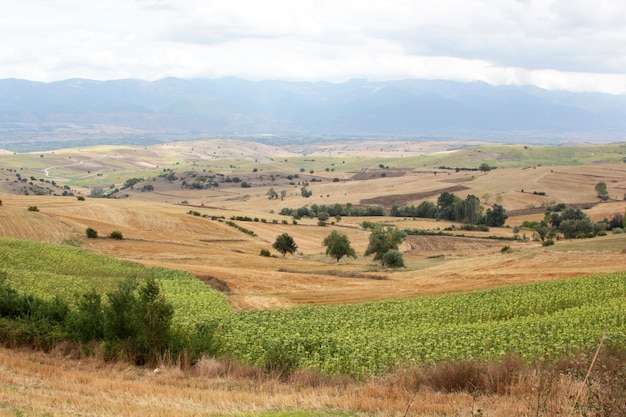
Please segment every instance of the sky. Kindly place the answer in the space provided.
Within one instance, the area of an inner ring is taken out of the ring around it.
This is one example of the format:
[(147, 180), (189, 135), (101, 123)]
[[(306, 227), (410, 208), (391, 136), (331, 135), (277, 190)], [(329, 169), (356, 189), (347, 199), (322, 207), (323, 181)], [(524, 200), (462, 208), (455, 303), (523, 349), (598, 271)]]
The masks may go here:
[(375, 81), (417, 78), (450, 80), (467, 82), (482, 81), (494, 85), (533, 85), (552, 90), (593, 91), (626, 95), (626, 2), (622, 0), (361, 0), (113, 0), (94, 2), (79, 0), (0, 0), (0, 78), (16, 78), (47, 82), (76, 78), (103, 80), (130, 78), (155, 80), (167, 77), (196, 78), (237, 77), (250, 80), (323, 81), (338, 82), (359, 78)]

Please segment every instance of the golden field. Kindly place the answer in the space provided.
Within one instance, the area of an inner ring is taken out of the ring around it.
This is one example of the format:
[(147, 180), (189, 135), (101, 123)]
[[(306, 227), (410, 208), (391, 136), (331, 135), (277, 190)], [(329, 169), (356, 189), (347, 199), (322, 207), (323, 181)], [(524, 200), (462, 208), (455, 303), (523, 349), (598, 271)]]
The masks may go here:
[[(558, 240), (554, 246), (544, 248), (529, 229), (518, 232), (525, 240), (497, 240), (488, 237), (513, 238), (515, 225), (542, 219), (546, 206), (559, 202), (580, 206), (595, 221), (626, 213), (626, 144), (556, 147), (451, 143), (377, 143), (315, 144), (282, 147), (236, 141), (216, 140), (159, 145), (143, 148), (106, 146), (28, 154), (0, 153), (0, 236), (78, 245), (89, 250), (138, 263), (186, 270), (206, 281), (215, 278), (227, 284), (229, 301), (239, 310), (289, 307), (304, 304), (335, 304), (464, 291), (625, 270), (626, 233), (581, 240)], [(411, 403), (409, 415), (478, 415), (480, 409), (490, 416), (535, 415), (533, 387), (541, 383), (541, 372), (528, 370), (515, 383), (520, 396), (510, 392), (494, 395), (450, 394), (413, 386), (401, 372), (371, 381), (319, 380), (320, 376), (297, 375), (289, 382), (240, 367), (224, 372), (224, 364), (205, 361), (192, 368), (181, 369), (165, 362), (159, 373), (118, 363), (108, 364), (61, 348), (50, 354), (0, 349), (0, 415), (11, 415), (280, 415), (283, 410), (307, 410), (316, 415), (403, 415)], [(441, 231), (454, 225), (445, 221), (383, 217), (344, 217), (319, 227), (316, 219), (300, 219), (294, 225), (291, 217), (278, 215), (281, 209), (324, 204), (383, 205), (388, 210), (393, 204), (416, 205), (425, 200), (434, 202), (446, 189), (463, 198), (473, 193), (485, 208), (501, 203), (510, 215), (505, 226), (485, 232), (452, 231), (457, 236), (408, 236), (401, 247), (407, 267), (397, 270), (385, 269), (364, 254), (370, 233), (359, 225), (362, 221), (382, 222), (402, 228)], [(175, 172), (236, 177), (249, 183), (250, 188), (231, 183), (205, 189), (190, 189), (163, 179), (164, 168)], [(337, 261), (324, 255), (323, 240), (333, 229), (347, 235), (359, 258)], [(569, 399), (579, 390), (579, 382), (554, 378), (547, 401), (566, 414)], [(282, 232), (292, 235), (299, 248), (295, 255), (259, 257)], [(15, 173), (39, 186), (52, 187), (59, 195), (65, 184), (74, 196), (24, 194), (25, 182), (15, 183)], [(129, 178), (143, 178), (140, 184), (117, 192), (114, 198), (90, 198), (92, 188), (108, 190), (122, 186)], [(256, 235), (246, 234), (224, 223), (233, 216), (245, 216), (265, 221), (234, 221)], [(606, 182), (611, 199), (601, 203), (594, 189), (597, 183)], [(498, 168), (487, 172), (453, 168), (476, 168), (482, 161)], [(268, 199), (269, 188), (284, 192), (284, 199)], [(86, 239), (85, 228), (97, 229), (99, 239)], [(300, 190), (306, 180), (313, 195), (302, 198)], [(123, 232), (123, 241), (107, 238), (112, 231)], [(154, 185), (151, 191), (141, 190), (141, 183)]]

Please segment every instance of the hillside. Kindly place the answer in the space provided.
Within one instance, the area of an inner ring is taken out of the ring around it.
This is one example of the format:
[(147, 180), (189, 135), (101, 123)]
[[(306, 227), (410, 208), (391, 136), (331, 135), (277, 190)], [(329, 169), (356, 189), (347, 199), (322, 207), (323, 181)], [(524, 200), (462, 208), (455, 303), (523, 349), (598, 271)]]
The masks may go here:
[[(0, 212), (0, 236), (79, 245), (117, 258), (189, 271), (206, 280), (219, 279), (230, 288), (229, 300), (241, 309), (309, 303), (345, 303), (407, 295), (432, 294), (594, 273), (624, 270), (620, 252), (626, 248), (625, 235), (612, 235), (579, 242), (560, 242), (552, 248), (542, 248), (530, 229), (519, 232), (530, 241), (513, 241), (513, 227), (528, 221), (540, 221), (547, 206), (560, 202), (581, 207), (595, 222), (624, 212), (626, 188), (625, 144), (549, 147), (449, 142), (376, 142), (294, 145), (283, 147), (243, 141), (211, 140), (156, 145), (143, 148), (128, 146), (101, 146), (1, 155), (0, 186), (2, 193)], [(363, 257), (370, 233), (360, 227), (362, 221), (384, 222), (405, 229), (442, 230), (456, 225), (452, 222), (416, 219), (345, 216), (321, 228), (315, 218), (297, 220), (277, 214), (282, 210), (325, 205), (382, 206), (387, 213), (394, 205), (418, 205), (424, 201), (436, 202), (441, 192), (452, 192), (462, 198), (475, 194), (485, 209), (500, 203), (510, 215), (505, 228), (493, 228), (488, 232), (455, 232), (468, 237), (409, 236), (402, 247), (408, 268), (397, 271), (383, 270), (369, 258)], [(322, 241), (334, 229), (347, 235), (360, 258), (337, 263), (325, 256)], [(258, 256), (262, 249), (270, 249), (277, 235), (284, 233), (292, 234), (299, 248), (295, 256), (268, 258)], [(600, 203), (594, 185), (602, 181), (608, 185), (610, 200)], [(237, 216), (257, 221), (236, 221), (237, 225), (252, 232), (253, 237), (226, 224), (226, 220)], [(85, 239), (85, 228), (96, 228), (101, 239)], [(113, 231), (123, 232), (124, 241), (105, 238)], [(497, 168), (484, 173), (475, 168), (484, 162)], [(91, 198), (95, 191), (110, 194), (111, 198)], [(513, 253), (504, 255), (499, 252), (506, 245), (513, 247)], [(268, 199), (270, 187), (283, 198)], [(302, 186), (312, 191), (309, 198), (301, 197)], [(492, 235), (509, 240), (484, 239)], [(39, 212), (26, 210), (35, 205)]]
[[(95, 251), (145, 264), (186, 270), (208, 281), (214, 277), (228, 284), (230, 301), (240, 308), (278, 307), (297, 304), (346, 303), (408, 295), (441, 293), (623, 270), (620, 253), (626, 248), (626, 235), (612, 235), (579, 242), (563, 241), (551, 248), (542, 248), (538, 242), (504, 241), (483, 238), (491, 235), (512, 238), (512, 228), (492, 228), (490, 232), (468, 232), (473, 238), (426, 236), (409, 236), (402, 247), (408, 268), (398, 271), (382, 270), (370, 259), (344, 260), (339, 264), (324, 256), (323, 240), (333, 228), (347, 235), (360, 256), (367, 246), (369, 233), (358, 226), (363, 220), (392, 222), (401, 228), (441, 230), (453, 224), (445, 221), (386, 218), (344, 217), (333, 226), (319, 227), (316, 219), (303, 219), (292, 225), (292, 218), (276, 214), (282, 209), (323, 204), (381, 204), (388, 208), (393, 204), (417, 204), (425, 200), (435, 201), (442, 191), (454, 189), (461, 197), (476, 194), (486, 206), (499, 201), (511, 214), (506, 225), (513, 226), (543, 217), (543, 205), (556, 201), (582, 205), (593, 219), (600, 220), (625, 211), (621, 197), (626, 189), (626, 165), (596, 163), (582, 166), (542, 166), (499, 168), (486, 173), (461, 170), (410, 168), (418, 159), (438, 157), (436, 164), (465, 160), (454, 153), (476, 151), (464, 150), (439, 154), (410, 155), (393, 159), (366, 156), (366, 152), (340, 159), (284, 152), (272, 161), (261, 161), (277, 150), (254, 144), (248, 148), (239, 143), (203, 143), (160, 145), (142, 151), (132, 148), (89, 148), (30, 155), (5, 155), (9, 167), (13, 161), (39, 163), (37, 168), (20, 168), (19, 172), (48, 173), (57, 179), (60, 192), (62, 182), (85, 184), (104, 181), (116, 174), (121, 183), (139, 174), (146, 180), (116, 194), (116, 199), (87, 198), (84, 202), (70, 196), (2, 195), (0, 235), (58, 243), (72, 242)], [(220, 183), (220, 187), (198, 190), (181, 188), (181, 179), (171, 182), (157, 176), (166, 166), (178, 174), (188, 171), (221, 173), (250, 181), (252, 186), (245, 189), (237, 183)], [(267, 258), (258, 256), (261, 249), (270, 249), (275, 237), (284, 232), (293, 236), (299, 247), (297, 256)], [(322, 180), (309, 183), (313, 194), (308, 200), (299, 195), (300, 184), (291, 185), (286, 172), (300, 173), (299, 181)], [(598, 181), (606, 181), (615, 199), (600, 204), (593, 188)], [(255, 233), (253, 237), (225, 224), (232, 215), (262, 220), (235, 223)], [(51, 169), (45, 164), (62, 165), (61, 160), (77, 160), (79, 154), (86, 163)], [(241, 151), (236, 159), (215, 158), (203, 159), (203, 155), (221, 152), (227, 157), (237, 149)], [(284, 200), (267, 198), (267, 189), (287, 190)], [(85, 228), (94, 227), (102, 238), (85, 239)], [(122, 232), (125, 239), (121, 241), (106, 238), (114, 229)], [(392, 162), (402, 168), (379, 168), (375, 161)], [(14, 187), (5, 167), (6, 179), (1, 182), (5, 188)], [(511, 245), (514, 253), (500, 254), (502, 246)], [(143, 191), (142, 184), (153, 184), (154, 191)], [(87, 196), (89, 188), (74, 188)], [(27, 211), (29, 206), (37, 206), (38, 212)], [(298, 166), (306, 166), (305, 173), (299, 172)]]

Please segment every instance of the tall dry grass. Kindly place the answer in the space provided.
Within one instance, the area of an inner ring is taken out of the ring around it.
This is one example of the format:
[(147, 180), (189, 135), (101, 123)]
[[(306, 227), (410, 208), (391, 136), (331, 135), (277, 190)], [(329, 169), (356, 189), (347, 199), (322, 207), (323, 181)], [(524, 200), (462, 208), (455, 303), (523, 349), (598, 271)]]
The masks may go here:
[[(554, 416), (625, 416), (623, 386), (626, 380), (623, 364), (624, 353), (602, 353), (587, 383), (583, 382), (592, 355), (582, 355), (550, 364), (528, 364), (518, 357), (510, 355), (500, 362), (485, 363), (465, 362), (403, 368), (359, 382), (344, 376), (327, 376), (308, 370), (299, 370), (287, 375), (268, 373), (233, 360), (206, 358), (186, 367), (168, 357), (155, 369), (138, 368), (123, 362), (106, 363), (97, 357), (87, 356), (66, 344), (47, 354), (25, 350), (0, 349), (0, 416), (63, 416), (70, 415), (115, 416), (155, 415), (170, 416), (227, 415), (255, 414), (274, 411), (303, 411), (313, 415), (335, 412), (349, 412), (358, 415), (403, 416)], [(582, 392), (577, 404), (572, 404), (577, 392)]]

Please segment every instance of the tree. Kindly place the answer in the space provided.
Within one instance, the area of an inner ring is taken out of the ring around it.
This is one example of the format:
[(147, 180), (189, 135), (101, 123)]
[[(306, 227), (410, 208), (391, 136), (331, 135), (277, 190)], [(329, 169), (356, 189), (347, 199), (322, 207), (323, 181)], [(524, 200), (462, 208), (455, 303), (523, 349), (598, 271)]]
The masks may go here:
[(273, 189), (275, 188), (270, 188), (267, 193), (268, 199), (272, 200), (273, 199), (277, 199), (278, 197), (278, 193)]
[(307, 198), (311, 196), (312, 195), (312, 191), (308, 190), (306, 187), (302, 187), (301, 189), (301, 193), (302, 197)]
[(437, 202), (438, 208), (439, 206), (438, 218), (444, 220), (458, 220), (459, 215), (463, 201), (459, 197), (452, 193), (447, 192), (443, 192), (438, 199)]
[(346, 256), (356, 258), (355, 250), (351, 247), (350, 242), (346, 234), (341, 234), (334, 230), (324, 239), (323, 244), (326, 248), (326, 255), (331, 256), (335, 258), (338, 263), (342, 257)]
[(397, 250), (390, 250), (382, 256), (381, 261), (381, 265), (393, 268), (405, 267), (403, 257), (401, 252)]
[(85, 230), (87, 238), (97, 238), (98, 236), (98, 234), (96, 230), (90, 227)]
[(403, 242), (405, 236), (404, 232), (393, 227), (387, 227), (376, 225), (372, 229), (369, 239), (369, 244), (365, 252), (365, 257), (375, 253), (374, 260), (381, 260), (385, 254), (391, 250), (397, 250), (399, 245)]
[(485, 216), (485, 222), (487, 226), (494, 227), (499, 227), (504, 225), (508, 216), (505, 209), (500, 204), (494, 204), (492, 209), (487, 209)]
[(609, 195), (606, 182), (599, 182), (595, 187), (596, 192), (598, 197), (603, 201), (604, 201), (608, 200), (609, 196)]
[(462, 205), (463, 215), (463, 222), (469, 224), (478, 224), (481, 219), (481, 215), (482, 209), (479, 198), (474, 195), (468, 195), (464, 201)]
[(481, 163), (479, 167), (479, 170), (483, 172), (487, 172), (491, 171), (492, 168), (486, 163)]
[(278, 236), (272, 246), (275, 249), (279, 252), (283, 254), (283, 258), (288, 253), (293, 254), (297, 250), (297, 246), (292, 237), (289, 234), (285, 233)]

